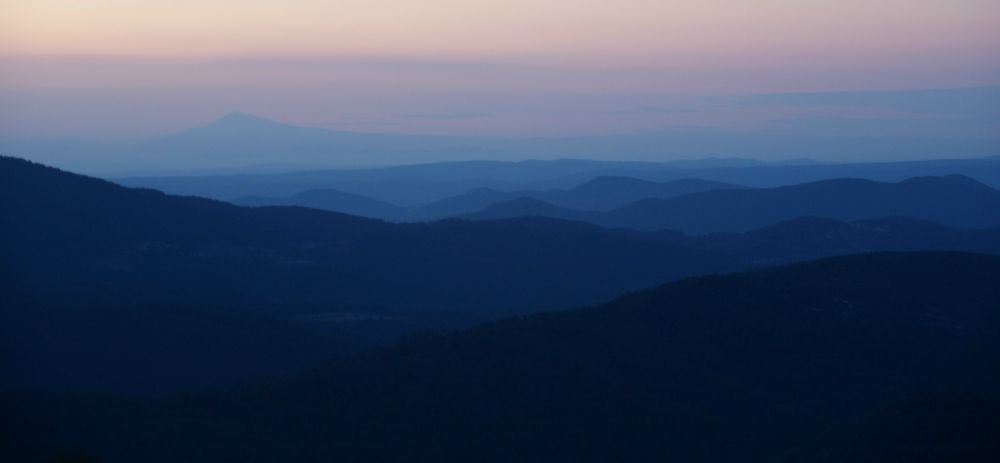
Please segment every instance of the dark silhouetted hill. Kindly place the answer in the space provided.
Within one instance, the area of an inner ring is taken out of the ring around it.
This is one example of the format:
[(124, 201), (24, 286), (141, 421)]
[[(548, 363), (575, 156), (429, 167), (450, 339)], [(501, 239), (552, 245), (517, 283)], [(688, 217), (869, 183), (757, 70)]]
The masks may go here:
[[(458, 221), (404, 225), (302, 208), (244, 208), (201, 198), (168, 196), (153, 190), (132, 189), (11, 158), (0, 158), (0, 282), (4, 296), (4, 327), (17, 335), (5, 336), (4, 364), (35, 367), (7, 380), (63, 390), (82, 388), (133, 392), (168, 391), (240, 378), (241, 365), (256, 373), (255, 365), (279, 365), (283, 356), (293, 366), (315, 343), (288, 320), (350, 320), (360, 313), (363, 323), (311, 323), (346, 335), (341, 344), (370, 329), (377, 340), (429, 325), (448, 326), (509, 314), (595, 302), (626, 291), (693, 274), (736, 268), (736, 262), (712, 252), (677, 247), (671, 234), (648, 235), (611, 232), (589, 225), (538, 219), (480, 223)], [(230, 365), (206, 376), (203, 369), (215, 363)], [(259, 336), (262, 353), (246, 346)], [(91, 329), (73, 329), (90, 317)], [(200, 357), (205, 361), (188, 364), (178, 359)], [(251, 320), (233, 313), (254, 312)], [(270, 325), (259, 318), (285, 320)]]
[[(132, 189), (10, 158), (3, 158), (3, 216), (12, 218), (3, 229), (4, 269), (24, 283), (23, 292), (39, 299), (99, 303), (113, 289), (116, 301), (154, 297), (159, 301), (215, 298), (231, 305), (283, 311), (330, 311), (341, 308), (375, 307), (402, 311), (455, 309), (485, 311), (572, 305), (609, 297), (620, 291), (686, 275), (704, 263), (703, 270), (730, 266), (725, 259), (673, 246), (673, 234), (641, 234), (610, 232), (593, 226), (539, 219), (483, 223), (448, 221), (429, 224), (393, 224), (352, 216), (295, 207), (243, 208), (201, 198), (168, 196), (152, 190)], [(57, 295), (45, 290), (46, 283), (56, 282), (65, 289)], [(586, 297), (576, 286), (580, 278), (592, 282)]]
[(200, 198), (170, 196), (151, 190), (133, 189), (10, 158), (0, 158), (0, 214), (5, 220), (0, 233), (0, 283), (3, 293), (4, 364), (25, 373), (7, 378), (13, 384), (54, 389), (157, 393), (219, 385), (289, 370), (329, 354), (386, 341), (417, 330), (451, 328), (509, 315), (593, 303), (625, 292), (689, 276), (863, 251), (940, 249), (1000, 253), (998, 230), (960, 230), (900, 218), (864, 223), (798, 220), (750, 233), (695, 237), (666, 232), (613, 231), (586, 224), (539, 218), (473, 222), (456, 220), (425, 224), (393, 224), (341, 214), (291, 207), (244, 208)]
[(841, 461), (861, 463), (915, 463), (948, 462), (986, 463), (1000, 460), (1000, 402), (995, 395), (987, 396), (949, 392), (919, 394), (892, 403), (858, 419), (851, 421), (775, 460), (774, 463), (811, 463)]
[[(996, 452), (996, 419), (989, 414), (1000, 397), (1000, 371), (991, 367), (1000, 361), (1000, 257), (953, 253), (904, 253), (855, 255), (738, 274), (690, 279), (635, 293), (597, 307), (513, 319), (462, 332), (412, 341), (339, 360), (300, 378), (280, 384), (149, 404), (12, 398), (10, 417), (20, 435), (19, 446), (50, 452), (65, 447), (82, 447), (108, 461), (244, 461), (251, 457), (267, 461), (357, 461), (690, 462), (843, 461), (858, 455), (919, 455), (922, 461), (985, 461)], [(939, 453), (920, 453), (912, 444), (924, 445)], [(945, 398), (912, 402), (923, 395)]]

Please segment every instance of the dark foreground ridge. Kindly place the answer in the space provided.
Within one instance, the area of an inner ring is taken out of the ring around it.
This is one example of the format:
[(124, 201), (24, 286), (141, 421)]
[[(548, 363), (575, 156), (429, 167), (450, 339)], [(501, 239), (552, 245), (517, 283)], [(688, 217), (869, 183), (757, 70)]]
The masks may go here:
[(346, 358), (284, 384), (157, 402), (126, 402), (11, 396), (12, 429), (2, 433), (25, 455), (41, 455), (61, 449), (85, 450), (104, 461), (197, 462), (277, 461), (494, 462), (665, 461), (702, 462), (933, 461), (994, 461), (1000, 449), (997, 401), (1000, 397), (1000, 343), (1000, 257), (955, 253), (926, 252), (855, 255), (725, 276), (694, 278), (635, 293), (598, 307), (517, 318), (450, 335), (416, 340)]

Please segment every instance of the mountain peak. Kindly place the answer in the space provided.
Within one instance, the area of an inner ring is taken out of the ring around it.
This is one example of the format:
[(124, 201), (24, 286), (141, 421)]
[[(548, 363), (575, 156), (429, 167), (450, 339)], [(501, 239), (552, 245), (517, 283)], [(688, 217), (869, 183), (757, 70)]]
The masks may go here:
[(242, 128), (268, 126), (282, 125), (281, 123), (255, 115), (241, 112), (232, 112), (216, 120), (208, 125), (218, 127), (237, 127)]

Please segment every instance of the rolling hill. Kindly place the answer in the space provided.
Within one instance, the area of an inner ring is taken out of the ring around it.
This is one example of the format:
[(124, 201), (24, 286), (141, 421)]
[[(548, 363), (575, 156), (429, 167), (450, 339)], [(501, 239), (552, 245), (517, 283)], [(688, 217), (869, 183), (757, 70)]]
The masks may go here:
[(402, 215), (405, 209), (395, 205), (356, 194), (345, 193), (332, 189), (317, 189), (313, 190), (307, 190), (289, 197), (272, 197), (250, 196), (239, 198), (230, 202), (237, 205), (255, 207), (268, 206), (299, 206), (371, 218), (389, 219), (396, 218)]
[[(998, 452), (995, 417), (970, 413), (979, 404), (997, 404), (1000, 374), (993, 366), (1000, 360), (1000, 285), (1000, 257), (953, 253), (859, 254), (746, 273), (690, 279), (635, 293), (596, 307), (513, 319), (462, 332), (416, 340), (338, 360), (298, 378), (272, 385), (150, 403), (8, 396), (13, 435), (20, 453), (41, 455), (61, 448), (88, 451), (106, 461), (245, 461), (248, 457), (268, 461), (473, 461), (578, 462), (584, 461), (785, 462), (829, 461), (822, 456), (875, 455), (875, 461), (907, 461), (905, 443), (914, 436), (940, 453), (920, 453), (925, 461), (987, 461)], [(903, 459), (879, 460), (877, 455), (894, 455)], [(960, 423), (970, 432), (954, 433)]]
[(152, 190), (132, 189), (11, 158), (0, 158), (0, 215), (6, 219), (0, 233), (0, 288), (2, 292), (3, 366), (25, 372), (8, 378), (0, 387), (35, 387), (44, 389), (159, 394), (231, 384), (290, 371), (329, 355), (387, 342), (415, 331), (449, 329), (511, 315), (590, 304), (633, 290), (689, 276), (866, 251), (954, 250), (1000, 253), (1000, 230), (960, 230), (913, 220), (891, 219), (849, 223), (815, 219), (794, 220), (752, 232), (698, 237), (666, 232), (613, 231), (586, 224), (539, 218), (476, 222), (453, 220), (423, 224), (393, 224), (358, 217), (294, 207), (243, 208), (200, 198), (168, 196)]
[(895, 216), (910, 217), (962, 228), (986, 228), (1000, 225), (1000, 192), (965, 176), (953, 175), (941, 177), (916, 177), (892, 184), (856, 179), (838, 179), (769, 189), (719, 190), (696, 193), (668, 199), (645, 199), (608, 212), (580, 211), (557, 207), (537, 200), (527, 201), (520, 200), (496, 203), (482, 211), (462, 216), (473, 220), (496, 219), (523, 216), (539, 216), (584, 221), (612, 228), (628, 228), (640, 230), (672, 230), (698, 234), (747, 231), (803, 216), (813, 216), (845, 221), (861, 220)]
[(0, 387), (37, 387), (45, 389), (161, 393), (232, 383), (291, 369), (326, 355), (419, 330), (464, 325), (502, 315), (595, 302), (629, 290), (690, 275), (733, 268), (736, 262), (711, 252), (673, 245), (674, 235), (614, 233), (590, 225), (544, 220), (518, 220), (491, 224), (456, 221), (427, 224), (397, 224), (302, 208), (244, 208), (202, 198), (168, 196), (154, 190), (132, 189), (11, 158), (0, 158), (0, 289), (3, 293), (3, 367), (25, 372), (6, 379)]
[(413, 219), (437, 219), (460, 216), (476, 212), (495, 203), (526, 198), (548, 203), (558, 207), (583, 211), (604, 211), (619, 208), (639, 200), (651, 198), (670, 198), (692, 193), (723, 189), (741, 189), (746, 187), (726, 183), (695, 179), (682, 179), (665, 182), (655, 182), (627, 177), (600, 176), (569, 189), (556, 189), (541, 191), (516, 191), (504, 192), (487, 188), (478, 188), (457, 196), (448, 198), (411, 210), (407, 217)]
[[(115, 301), (217, 300), (241, 307), (284, 312), (324, 312), (365, 309), (413, 312), (424, 310), (473, 310), (481, 312), (573, 305), (608, 298), (621, 291), (699, 272), (730, 267), (727, 259), (673, 245), (671, 234), (641, 235), (611, 232), (592, 226), (548, 220), (522, 220), (491, 223), (448, 221), (430, 224), (393, 224), (347, 215), (293, 207), (244, 208), (202, 198), (169, 196), (152, 190), (132, 189), (10, 158), (3, 158), (1, 214), (11, 219), (3, 230), (3, 270), (21, 285), (19, 291), (38, 300), (103, 304), (113, 291)], [(56, 282), (64, 289), (57, 294), (45, 289)], [(581, 280), (591, 284), (582, 294), (575, 286)], [(516, 283), (522, 291), (508, 291)]]
[(766, 163), (743, 159), (707, 159), (665, 162), (624, 162), (565, 159), (546, 161), (533, 160), (516, 162), (486, 161), (447, 162), (358, 169), (315, 169), (276, 173), (209, 174), (160, 176), (126, 176), (120, 173), (112, 177), (116, 182), (129, 186), (153, 188), (172, 194), (193, 195), (225, 200), (246, 196), (286, 197), (305, 190), (333, 188), (343, 192), (357, 194), (402, 206), (415, 207), (465, 193), (478, 188), (489, 188), (501, 191), (544, 191), (552, 189), (569, 189), (598, 177), (617, 176), (660, 182), (694, 178), (759, 188), (769, 188), (841, 178), (854, 178), (885, 182), (898, 182), (911, 177), (965, 175), (996, 188), (1000, 187), (1000, 158), (967, 159), (831, 164), (802, 164)]

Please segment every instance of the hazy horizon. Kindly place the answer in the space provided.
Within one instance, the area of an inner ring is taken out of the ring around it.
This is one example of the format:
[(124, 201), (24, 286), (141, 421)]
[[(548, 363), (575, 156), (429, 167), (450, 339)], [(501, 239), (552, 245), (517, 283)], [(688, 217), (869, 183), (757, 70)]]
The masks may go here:
[[(686, 0), (577, 3), (565, 1), (466, 2), (449, 0), (242, 2), (239, 7), (218, 0), (132, 3), (110, 0), (81, 3), (58, 0), (0, 3), (0, 137), (72, 137), (106, 140), (160, 135), (206, 124), (230, 112), (244, 112), (292, 124), (358, 132), (517, 137), (602, 135), (647, 131), (710, 129), (746, 131), (762, 130), (845, 131), (844, 127), (875, 124), (868, 136), (897, 136), (908, 127), (917, 133), (948, 123), (956, 105), (944, 110), (900, 106), (898, 101), (778, 101), (746, 104), (757, 95), (895, 91), (993, 87), (1000, 85), (1000, 62), (993, 50), (1000, 37), (1000, 4), (981, 0), (896, 0), (877, 2), (817, 0), (793, 3), (771, 0), (743, 4)], [(975, 120), (974, 136), (995, 135), (1000, 127)], [(987, 121), (996, 121), (996, 104)]]

